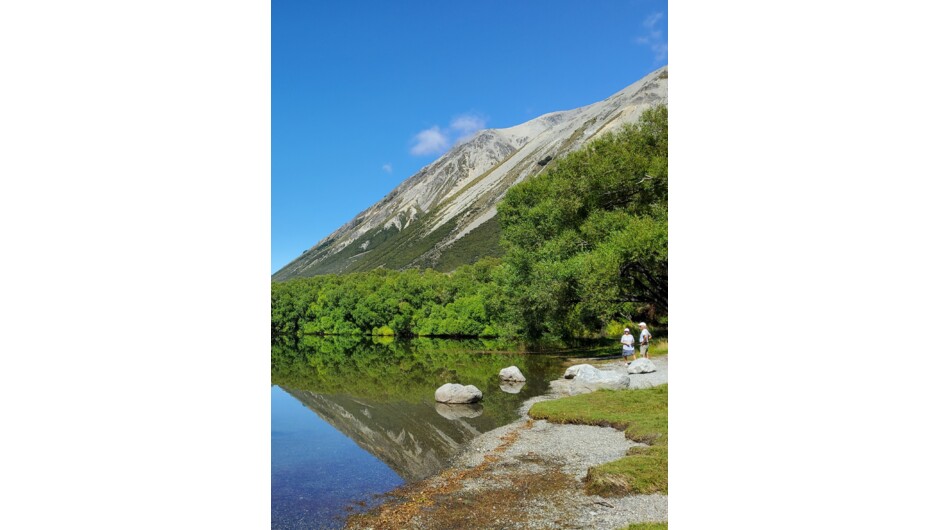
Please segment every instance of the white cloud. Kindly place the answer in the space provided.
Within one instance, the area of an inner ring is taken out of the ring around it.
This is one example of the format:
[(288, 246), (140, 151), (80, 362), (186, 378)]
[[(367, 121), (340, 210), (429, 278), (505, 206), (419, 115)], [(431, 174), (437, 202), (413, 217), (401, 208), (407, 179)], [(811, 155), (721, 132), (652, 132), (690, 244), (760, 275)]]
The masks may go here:
[(636, 38), (637, 43), (649, 46), (654, 55), (655, 61), (659, 62), (666, 59), (668, 52), (668, 44), (663, 35), (663, 31), (657, 27), (664, 16), (663, 11), (649, 15), (642, 24), (646, 29), (646, 33)]
[(413, 140), (414, 145), (410, 148), (410, 153), (417, 156), (441, 153), (446, 150), (449, 145), (449, 140), (445, 133), (436, 125), (418, 133)]
[(465, 139), (484, 128), (486, 123), (485, 118), (475, 114), (464, 114), (456, 117), (450, 122), (450, 130), (457, 132), (460, 136), (460, 139)]
[(658, 21), (663, 17), (663, 12), (659, 12), (650, 15), (647, 17), (642, 26), (649, 28), (653, 28)]
[(389, 174), (391, 174), (393, 171), (392, 165), (390, 163), (386, 163), (382, 165), (382, 170)]
[(456, 137), (456, 143), (460, 143), (470, 138), (477, 132), (485, 127), (487, 119), (480, 115), (472, 113), (466, 113), (457, 116), (451, 120), (449, 127), (443, 130), (437, 125), (419, 132), (412, 140), (413, 145), (410, 150), (410, 154), (418, 156), (442, 153), (452, 146), (451, 138)]

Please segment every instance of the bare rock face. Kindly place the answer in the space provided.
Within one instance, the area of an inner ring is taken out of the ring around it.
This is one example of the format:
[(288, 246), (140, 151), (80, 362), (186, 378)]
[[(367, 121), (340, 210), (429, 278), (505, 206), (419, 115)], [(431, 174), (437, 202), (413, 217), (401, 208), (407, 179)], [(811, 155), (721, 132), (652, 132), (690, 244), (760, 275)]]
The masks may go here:
[(635, 361), (631, 362), (627, 369), (627, 373), (634, 374), (650, 373), (656, 371), (656, 366), (650, 359), (644, 358), (639, 358)]
[(476, 387), (472, 385), (463, 385), (451, 383), (447, 383), (438, 388), (435, 393), (435, 400), (440, 403), (475, 403), (481, 401), (483, 397), (482, 392)]
[(511, 366), (503, 369), (499, 373), (499, 377), (502, 381), (521, 382), (525, 382), (526, 379), (517, 366)]

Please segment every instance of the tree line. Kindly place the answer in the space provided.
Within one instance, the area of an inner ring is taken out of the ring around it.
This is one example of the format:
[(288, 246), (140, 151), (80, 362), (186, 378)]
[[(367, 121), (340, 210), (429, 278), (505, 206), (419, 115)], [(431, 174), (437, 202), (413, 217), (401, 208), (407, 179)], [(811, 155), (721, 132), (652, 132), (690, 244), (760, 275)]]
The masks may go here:
[(303, 334), (561, 338), (584, 337), (618, 333), (626, 322), (641, 319), (665, 325), (668, 316), (668, 110), (664, 105), (646, 111), (637, 124), (628, 125), (553, 163), (546, 171), (509, 189), (497, 208), (504, 255), (461, 267), (451, 273), (415, 269), (396, 271), (382, 269), (342, 275), (326, 275), (272, 283), (272, 334)]

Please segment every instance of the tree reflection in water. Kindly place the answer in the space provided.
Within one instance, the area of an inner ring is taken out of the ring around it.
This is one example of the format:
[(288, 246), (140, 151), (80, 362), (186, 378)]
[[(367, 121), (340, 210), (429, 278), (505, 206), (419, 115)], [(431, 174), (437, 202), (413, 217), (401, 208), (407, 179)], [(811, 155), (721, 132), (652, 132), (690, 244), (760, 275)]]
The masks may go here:
[[(559, 376), (561, 360), (554, 356), (517, 353), (483, 353), (489, 351), (510, 349), (505, 345), (481, 340), (430, 339), (396, 340), (386, 338), (335, 336), (316, 336), (293, 342), (273, 342), (271, 359), (272, 383), (279, 386), (361, 447), (384, 462), (406, 481), (420, 480), (441, 470), (464, 443), (484, 432), (518, 419), (518, 409), (527, 398), (548, 392), (548, 381)], [(447, 382), (475, 385), (483, 391), (483, 402), (473, 406), (436, 404), (433, 397), (435, 389)], [(499, 369), (517, 365), (528, 380), (523, 386), (501, 384), (497, 376)]]

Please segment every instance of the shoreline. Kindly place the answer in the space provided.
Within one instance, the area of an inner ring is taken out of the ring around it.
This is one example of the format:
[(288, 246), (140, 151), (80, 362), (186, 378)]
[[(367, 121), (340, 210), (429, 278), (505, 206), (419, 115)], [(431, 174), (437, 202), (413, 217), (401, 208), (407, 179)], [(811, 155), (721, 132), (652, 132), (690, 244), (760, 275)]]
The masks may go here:
[[(468, 443), (453, 459), (448, 468), (427, 479), (398, 488), (385, 494), (386, 500), (368, 512), (352, 515), (347, 519), (346, 528), (402, 528), (443, 529), (458, 526), (474, 528), (546, 528), (551, 527), (619, 529), (633, 523), (666, 521), (668, 517), (668, 496), (659, 494), (606, 497), (584, 494), (583, 480), (589, 468), (621, 458), (632, 447), (645, 445), (627, 439), (622, 431), (609, 427), (557, 424), (530, 418), (527, 414), (534, 403), (566, 397), (564, 389), (567, 380), (557, 379), (548, 394), (527, 399), (519, 409), (520, 418), (508, 424), (482, 434)], [(648, 374), (631, 374), (630, 390), (668, 383), (668, 356), (651, 358), (658, 370)], [(605, 358), (571, 358), (565, 364), (591, 364), (599, 368), (627, 372), (622, 360)]]

